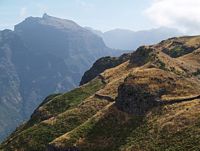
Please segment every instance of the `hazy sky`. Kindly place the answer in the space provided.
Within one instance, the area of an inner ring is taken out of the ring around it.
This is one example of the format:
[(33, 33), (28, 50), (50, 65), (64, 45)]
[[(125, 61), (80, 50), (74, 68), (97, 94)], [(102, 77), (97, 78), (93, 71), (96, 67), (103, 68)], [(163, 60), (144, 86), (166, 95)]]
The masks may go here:
[(4, 29), (7, 28), (12, 29), (14, 25), (18, 23), (28, 16), (42, 16), (42, 14), (46, 12), (48, 14), (54, 16), (73, 20), (82, 26), (87, 26), (104, 31), (116, 28), (121, 28), (135, 30), (139, 30), (153, 28), (163, 26), (175, 28), (191, 33), (200, 33), (200, 0), (56, 0), (0, 0), (0, 29)]

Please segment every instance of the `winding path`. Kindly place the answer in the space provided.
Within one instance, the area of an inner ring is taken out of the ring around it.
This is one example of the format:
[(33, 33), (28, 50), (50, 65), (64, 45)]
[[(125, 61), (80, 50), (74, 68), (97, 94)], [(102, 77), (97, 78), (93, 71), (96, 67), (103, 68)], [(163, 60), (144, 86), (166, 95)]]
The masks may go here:
[(95, 94), (96, 99), (97, 98), (106, 100), (110, 102), (114, 102), (116, 100), (111, 97), (106, 95)]
[(172, 104), (186, 102), (191, 101), (196, 99), (200, 99), (200, 95), (197, 96), (189, 97), (190, 98), (186, 98), (180, 99), (182, 98), (178, 99), (173, 99), (168, 101), (164, 101), (162, 100), (160, 101), (156, 101), (159, 102), (160, 105), (171, 105)]

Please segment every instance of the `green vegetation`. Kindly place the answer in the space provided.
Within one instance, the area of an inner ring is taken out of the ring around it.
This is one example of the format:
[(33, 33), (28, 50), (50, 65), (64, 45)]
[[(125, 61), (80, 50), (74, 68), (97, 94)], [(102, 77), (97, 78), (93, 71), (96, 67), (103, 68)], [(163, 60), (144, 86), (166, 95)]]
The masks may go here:
[(77, 108), (69, 110), (60, 115), (54, 119), (49, 119), (48, 121), (37, 124), (23, 131), (18, 133), (17, 137), (14, 137), (14, 141), (10, 142), (8, 140), (8, 144), (4, 144), (3, 147), (6, 151), (13, 150), (13, 148), (23, 149), (30, 150), (44, 151), (47, 144), (52, 141), (56, 138), (66, 133), (67, 132), (72, 130), (84, 122), (89, 118), (94, 115), (97, 111), (106, 105), (107, 103), (106, 101), (94, 100), (92, 101), (94, 102), (89, 102), (86, 104), (82, 105), (82, 108), (80, 109)]
[[(42, 122), (39, 121), (40, 117), (36, 117), (30, 120), (21, 130), (16, 132), (15, 135), (11, 135), (7, 142), (2, 145), (6, 151), (11, 151), (15, 148), (22, 149), (27, 149), (30, 151), (34, 150), (41, 151), (45, 150), (46, 145), (51, 141), (57, 137), (73, 129), (82, 123), (95, 114), (99, 110), (103, 108), (108, 102), (95, 99), (94, 98), (85, 102), (82, 101), (93, 94), (104, 86), (99, 79), (95, 79), (88, 84), (67, 93), (54, 98), (50, 101), (43, 105), (45, 109), (53, 113), (54, 117)], [(62, 108), (53, 111), (54, 108), (49, 105)], [(60, 107), (60, 102), (67, 102), (62, 104), (64, 105)], [(14, 141), (10, 142), (8, 141), (13, 139), (14, 136)], [(58, 105), (54, 102), (57, 101)]]
[(195, 50), (195, 48), (189, 47), (185, 45), (175, 45), (177, 46), (173, 46), (172, 49), (169, 49), (163, 51), (172, 57), (175, 58), (176, 58), (187, 54), (190, 53)]
[(160, 69), (165, 70), (166, 68), (166, 66), (164, 62), (159, 59), (158, 58), (157, 63)]
[(176, 57), (180, 56), (186, 52), (184, 52), (185, 50), (180, 46), (176, 46), (175, 48), (171, 50), (171, 55), (172, 57)]
[(198, 70), (192, 74), (195, 76), (196, 76), (200, 75), (200, 69), (196, 69)]
[[(83, 151), (114, 151), (118, 150), (120, 146), (124, 144), (126, 139), (130, 134), (131, 131), (135, 129), (141, 124), (142, 124), (143, 118), (144, 117), (130, 117), (125, 113), (119, 111), (113, 106), (110, 107), (103, 110), (99, 114), (94, 116), (89, 120), (80, 126), (75, 129), (65, 136), (63, 136), (57, 139), (53, 144), (56, 145), (57, 141), (61, 143), (66, 148), (74, 145), (74, 144)], [(123, 121), (127, 118), (129, 118), (127, 121)], [(79, 140), (84, 140), (80, 142), (79, 141)]]
[(160, 136), (157, 141), (157, 144), (156, 144), (159, 150), (179, 151), (199, 151), (200, 147), (200, 143), (199, 145), (200, 139), (200, 133), (199, 129), (200, 125), (200, 120), (199, 118), (196, 124), (186, 128), (181, 131), (179, 131), (175, 133), (170, 133), (170, 130), (166, 131), (161, 131), (159, 135), (161, 135)]
[[(183, 51), (178, 47), (185, 48), (184, 41), (174, 43), (170, 41), (169, 43), (162, 43), (154, 46), (146, 47), (142, 47), (131, 55), (130, 61), (108, 70), (101, 74), (102, 81), (97, 78), (84, 85), (65, 94), (57, 94), (47, 97), (39, 107), (35, 111), (28, 122), (21, 126), (1, 145), (0, 150), (7, 151), (42, 151), (47, 150), (47, 146), (61, 150), (68, 150), (72, 147), (76, 147), (82, 151), (156, 151), (199, 151), (200, 147), (200, 117), (199, 110), (200, 106), (198, 97), (200, 90), (199, 76), (200, 72), (197, 68), (199, 64), (199, 50), (184, 56), (174, 59), (164, 53), (163, 49), (170, 51), (173, 49), (178, 52)], [(116, 96), (116, 100), (109, 102), (106, 98)]]
[(86, 122), (69, 133), (55, 140), (52, 144), (57, 147), (66, 148), (74, 145), (82, 151), (126, 151), (131, 151), (135, 150), (150, 151), (148, 150), (161, 151), (165, 150), (168, 151), (198, 151), (199, 147), (200, 135), (199, 130), (200, 118), (197, 123), (192, 126), (176, 132), (172, 133), (170, 129), (164, 129), (158, 130), (161, 128), (156, 123), (150, 122), (148, 118), (144, 116), (131, 116), (119, 111), (115, 108), (111, 107), (98, 116), (95, 116)]
[[(99, 78), (92, 80), (91, 82), (73, 90), (69, 92), (65, 93), (61, 95), (55, 95), (47, 97), (47, 99), (43, 102), (41, 106), (41, 110), (37, 111), (36, 109), (36, 114), (33, 114), (31, 119), (29, 121), (25, 127), (29, 127), (41, 121), (49, 118), (59, 114), (65, 111), (74, 107), (80, 103), (85, 99), (93, 94), (104, 86), (104, 85)], [(37, 112), (42, 112), (38, 114)], [(52, 98), (50, 101), (49, 98)]]
[(77, 105), (78, 104), (86, 98), (93, 94), (97, 91), (103, 87), (103, 84), (100, 79), (96, 79), (81, 87), (75, 89), (69, 92), (55, 98), (46, 104), (45, 103), (44, 107), (49, 113), (54, 115), (62, 112)]

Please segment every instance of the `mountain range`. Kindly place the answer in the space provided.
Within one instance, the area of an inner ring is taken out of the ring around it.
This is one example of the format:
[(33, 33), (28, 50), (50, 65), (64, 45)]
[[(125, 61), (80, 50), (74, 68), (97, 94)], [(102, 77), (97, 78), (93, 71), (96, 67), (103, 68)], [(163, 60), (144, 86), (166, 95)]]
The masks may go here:
[(104, 57), (96, 61), (90, 69), (84, 74), (79, 87), (68, 92), (64, 93), (49, 95), (32, 114), (30, 119), (15, 130), (0, 146), (0, 150), (5, 151), (69, 151), (147, 151), (162, 151), (166, 150), (175, 151), (199, 151), (200, 147), (200, 113), (200, 36), (171, 38), (154, 45), (144, 46), (139, 47), (136, 51), (117, 57)]
[(69, 20), (61, 19), (44, 14), (43, 17), (29, 17), (15, 26), (14, 31), (8, 30), (0, 31), (0, 141), (4, 138), (21, 123), (29, 118), (31, 114), (40, 103), (43, 98), (52, 93), (58, 93), (70, 90), (74, 88), (78, 85), (83, 74), (93, 63), (94, 61), (103, 56), (112, 55), (116, 56), (122, 53), (121, 51), (108, 48), (100, 37), (88, 30)]
[(86, 29), (90, 30), (94, 33), (98, 35), (103, 39), (105, 43), (108, 47), (116, 49), (129, 50), (134, 50), (140, 46), (143, 45), (149, 45), (154, 44), (160, 42), (160, 41), (168, 38), (175, 37), (183, 35), (183, 33), (182, 33), (176, 29), (171, 28), (163, 27), (152, 29), (147, 30), (135, 31), (124, 29), (114, 29), (109, 31), (103, 32), (99, 31), (101, 30), (96, 30), (89, 27), (86, 27)]
[[(29, 17), (14, 27), (14, 30), (6, 30), (0, 31), (0, 84), (0, 141), (4, 139), (10, 133), (20, 124), (30, 118), (31, 113), (35, 110), (44, 98), (51, 93), (60, 93), (71, 90), (81, 84), (85, 84), (102, 72), (108, 68), (114, 67), (130, 59), (131, 53), (127, 53), (119, 57), (115, 57), (125, 52), (129, 52), (133, 50), (138, 46), (142, 44), (151, 44), (159, 41), (167, 37), (180, 35), (180, 33), (173, 29), (164, 28), (135, 32), (132, 31), (119, 29), (110, 31), (104, 33), (87, 27), (83, 27), (70, 20), (58, 18), (45, 14), (41, 17)], [(95, 61), (94, 70), (85, 71), (89, 69)]]

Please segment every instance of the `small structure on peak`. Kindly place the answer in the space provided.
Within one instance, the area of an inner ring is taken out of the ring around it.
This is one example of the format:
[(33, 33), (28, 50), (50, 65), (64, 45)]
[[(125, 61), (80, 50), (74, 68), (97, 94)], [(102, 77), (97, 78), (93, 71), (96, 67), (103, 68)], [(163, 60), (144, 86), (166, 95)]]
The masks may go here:
[(42, 17), (43, 18), (48, 18), (50, 16), (46, 13), (44, 13)]

